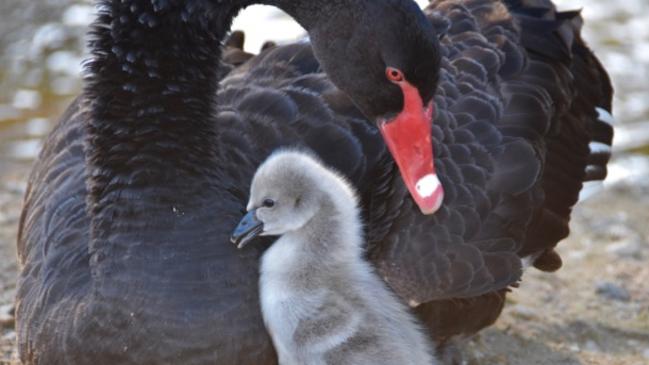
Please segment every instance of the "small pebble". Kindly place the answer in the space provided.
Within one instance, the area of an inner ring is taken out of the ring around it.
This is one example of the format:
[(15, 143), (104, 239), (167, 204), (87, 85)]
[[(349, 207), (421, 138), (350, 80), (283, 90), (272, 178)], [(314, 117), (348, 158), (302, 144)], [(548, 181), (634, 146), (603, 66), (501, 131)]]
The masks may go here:
[(6, 189), (7, 191), (15, 196), (21, 196), (25, 194), (27, 186), (27, 181), (9, 180), (9, 181), (5, 181), (4, 187), (0, 187)]
[(82, 5), (73, 5), (66, 9), (62, 16), (62, 20), (63, 24), (70, 26), (77, 26), (84, 27), (90, 24), (94, 20), (95, 14), (95, 10), (93, 6), (87, 5)]
[(14, 312), (14, 308), (13, 304), (6, 304), (1, 306), (0, 307), (0, 327), (4, 327), (5, 328), (9, 327), (13, 327), (15, 322)]
[(40, 104), (42, 100), (40, 93), (34, 90), (23, 89), (17, 91), (14, 96), (13, 106), (18, 109), (33, 109), (37, 108)]
[(643, 356), (648, 359), (649, 359), (649, 348), (645, 349), (643, 352)]
[(626, 302), (630, 300), (630, 294), (627, 289), (617, 284), (610, 282), (601, 282), (596, 285), (596, 293), (602, 296), (612, 300), (622, 301)]
[(601, 350), (599, 346), (593, 341), (591, 340), (589, 340), (585, 343), (584, 348), (585, 350), (591, 352), (600, 352)]
[(1, 338), (4, 341), (15, 341), (16, 336), (16, 332), (12, 330), (5, 333)]
[(641, 259), (643, 255), (642, 254), (643, 247), (641, 239), (638, 237), (627, 239), (614, 243), (608, 245), (606, 249), (607, 252), (615, 255), (620, 258), (631, 259)]
[(535, 310), (529, 307), (524, 306), (519, 304), (510, 307), (511, 314), (514, 316), (524, 319), (532, 319), (536, 318), (537, 315)]
[(586, 251), (584, 250), (576, 250), (569, 252), (567, 255), (568, 258), (572, 260), (583, 260), (586, 256)]

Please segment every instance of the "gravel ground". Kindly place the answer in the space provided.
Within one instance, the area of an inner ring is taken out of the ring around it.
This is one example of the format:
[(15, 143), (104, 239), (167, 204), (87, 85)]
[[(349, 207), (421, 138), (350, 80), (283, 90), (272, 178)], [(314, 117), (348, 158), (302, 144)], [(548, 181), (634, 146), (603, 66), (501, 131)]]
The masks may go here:
[[(584, 8), (586, 23), (585, 36), (611, 73), (617, 90), (615, 102), (616, 114), (621, 123), (616, 132), (616, 157), (612, 162), (607, 184), (589, 189), (588, 198), (575, 209), (571, 236), (558, 246), (565, 265), (558, 273), (547, 274), (531, 269), (526, 273), (521, 286), (510, 295), (504, 314), (494, 326), (468, 341), (466, 345), (467, 364), (528, 365), (594, 364), (599, 365), (649, 365), (649, 209), (649, 102), (646, 81), (649, 77), (649, 0), (627, 0), (621, 8), (615, 0), (558, 0), (562, 8)], [(78, 61), (83, 58), (82, 35), (91, 13), (90, 0), (56, 0), (38, 1), (0, 0), (0, 75), (0, 364), (16, 364), (12, 308), (18, 268), (15, 257), (15, 240), (23, 193), (30, 164), (40, 147), (40, 140), (80, 85)], [(246, 29), (270, 17), (263, 10), (255, 9), (245, 13), (246, 22), (239, 21), (235, 26)], [(282, 25), (273, 38), (291, 38), (298, 30), (292, 25)], [(258, 28), (260, 35), (249, 34), (251, 50), (268, 37), (267, 30)]]
[(15, 286), (18, 269), (15, 246), (17, 229), (25, 183), (28, 173), (28, 168), (24, 165), (10, 166), (6, 165), (0, 165), (0, 170), (6, 173), (0, 173), (0, 365), (17, 364), (14, 347), (15, 341), (13, 310), (13, 299), (15, 295)]
[(520, 288), (515, 290), (509, 299), (504, 314), (494, 327), (484, 332), (470, 343), (475, 364), (548, 364), (579, 364), (634, 365), (649, 364), (649, 266), (647, 262), (649, 255), (649, 226), (645, 223), (649, 222), (649, 185), (629, 184), (622, 182), (606, 189), (582, 204), (575, 210), (571, 236), (559, 245), (565, 266), (554, 275), (532, 270), (526, 273)]

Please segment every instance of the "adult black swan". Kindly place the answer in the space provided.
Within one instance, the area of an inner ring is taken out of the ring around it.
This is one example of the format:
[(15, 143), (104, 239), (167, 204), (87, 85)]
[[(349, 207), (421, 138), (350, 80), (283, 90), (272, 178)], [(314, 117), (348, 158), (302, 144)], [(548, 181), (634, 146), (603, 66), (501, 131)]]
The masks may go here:
[[(556, 270), (562, 262), (552, 248), (568, 233), (568, 219), (584, 180), (603, 178), (608, 156), (605, 149), (588, 147), (610, 145), (612, 130), (608, 124), (612, 90), (607, 75), (580, 38), (578, 13), (559, 13), (545, 0), (464, 0), (433, 2), (424, 15), (411, 0), (238, 0), (101, 0), (90, 44), (92, 52), (84, 95), (71, 105), (49, 137), (31, 176), (17, 242), (22, 269), (17, 296), (17, 330), (21, 360), (28, 364), (273, 364), (277, 359), (263, 327), (257, 297), (258, 259), (264, 247), (238, 252), (228, 238), (244, 210), (249, 182), (256, 167), (276, 146), (299, 145), (312, 149), (326, 162), (346, 174), (362, 194), (368, 257), (391, 287), (417, 310), (438, 341), (474, 332), (492, 323), (501, 311), (506, 291), (520, 279), (524, 260), (543, 270)], [(271, 48), (229, 73), (216, 90), (225, 66), (219, 68), (220, 42), (229, 30), (232, 17), (243, 7), (257, 2), (279, 6), (299, 21), (309, 32), (312, 45), (302, 44)]]

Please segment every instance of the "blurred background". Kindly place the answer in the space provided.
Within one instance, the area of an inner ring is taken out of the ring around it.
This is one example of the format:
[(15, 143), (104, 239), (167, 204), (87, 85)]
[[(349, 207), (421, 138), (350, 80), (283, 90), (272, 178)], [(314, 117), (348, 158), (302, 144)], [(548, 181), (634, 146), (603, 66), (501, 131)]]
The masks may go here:
[[(505, 314), (496, 326), (469, 342), (469, 363), (492, 364), (649, 364), (649, 243), (649, 107), (649, 0), (555, 0), (561, 9), (582, 9), (585, 20), (584, 36), (611, 75), (616, 90), (614, 113), (617, 122), (613, 157), (607, 182), (589, 188), (574, 215), (573, 235), (560, 246), (565, 265), (558, 274), (529, 273), (518, 290), (512, 295)], [(72, 98), (80, 93), (82, 62), (86, 58), (85, 31), (95, 15), (91, 0), (1, 0), (0, 8), (0, 365), (14, 363), (13, 299), (18, 268), (15, 257), (15, 238), (22, 197), (31, 164), (39, 152), (43, 139)], [(304, 31), (281, 12), (269, 7), (254, 6), (241, 13), (232, 28), (246, 30), (248, 51), (257, 53), (264, 41), (271, 39), (280, 43), (304, 37)]]

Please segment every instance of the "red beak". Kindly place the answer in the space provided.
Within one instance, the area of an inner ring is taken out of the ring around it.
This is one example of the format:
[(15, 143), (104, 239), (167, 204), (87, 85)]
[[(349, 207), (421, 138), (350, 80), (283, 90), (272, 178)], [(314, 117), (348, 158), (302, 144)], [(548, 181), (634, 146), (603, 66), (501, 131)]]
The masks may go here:
[(434, 107), (433, 100), (425, 107), (417, 88), (405, 81), (405, 80), (393, 82), (401, 87), (404, 97), (404, 107), (401, 113), (391, 120), (379, 120), (379, 128), (392, 155), (400, 170), (402, 178), (411, 195), (423, 214), (434, 214), (440, 207), (444, 197), (444, 191), (435, 171), (434, 164), (431, 137), (431, 129)]

